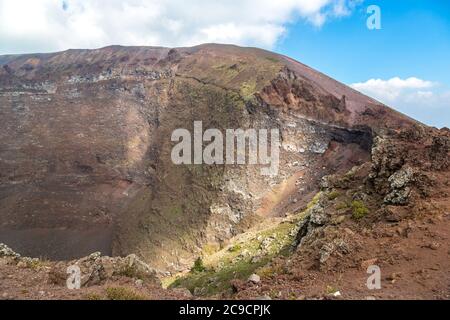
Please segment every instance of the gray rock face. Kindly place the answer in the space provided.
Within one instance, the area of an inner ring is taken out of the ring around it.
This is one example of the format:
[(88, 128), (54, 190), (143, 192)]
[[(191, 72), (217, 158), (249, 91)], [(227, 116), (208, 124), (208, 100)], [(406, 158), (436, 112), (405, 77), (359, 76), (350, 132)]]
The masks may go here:
[(396, 189), (392, 191), (384, 198), (384, 203), (386, 204), (399, 205), (404, 205), (408, 204), (409, 198), (411, 193), (411, 189), (408, 187), (406, 187), (402, 189)]
[(322, 264), (326, 263), (333, 253), (338, 252), (342, 254), (346, 254), (349, 252), (349, 248), (347, 244), (344, 240), (340, 239), (334, 239), (333, 242), (327, 243), (323, 245), (319, 252), (319, 262)]
[(412, 181), (414, 174), (414, 172), (412, 168), (408, 166), (407, 166), (394, 173), (388, 180), (390, 183), (392, 189), (400, 189), (405, 187)]
[(261, 281), (260, 276), (259, 276), (256, 274), (252, 274), (248, 279), (248, 281), (256, 284), (260, 282)]
[(52, 283), (64, 286), (66, 285), (67, 273), (67, 268), (70, 266), (79, 266), (81, 273), (81, 287), (87, 287), (97, 285), (116, 276), (124, 276), (145, 281), (150, 281), (154, 283), (160, 284), (158, 277), (157, 271), (149, 266), (138, 258), (136, 255), (130, 255), (124, 258), (116, 257), (115, 258), (103, 256), (97, 252), (75, 261), (67, 262), (61, 262), (55, 265), (49, 273), (49, 281)]
[(330, 218), (330, 216), (325, 210), (326, 205), (325, 204), (327, 200), (325, 196), (322, 194), (317, 201), (308, 211), (308, 212), (310, 218), (310, 222), (316, 225), (321, 226), (322, 226), (329, 222)]
[(20, 254), (19, 254), (15, 252), (10, 248), (6, 245), (2, 243), (0, 243), (0, 258), (7, 257), (7, 258), (11, 258), (15, 259), (16, 258), (20, 258)]
[(407, 186), (412, 182), (414, 177), (414, 173), (413, 169), (408, 166), (406, 166), (389, 177), (388, 181), (390, 184), (391, 192), (385, 197), (384, 201), (386, 204), (401, 205), (405, 205), (408, 203), (409, 197), (411, 193), (411, 188)]
[(329, 220), (329, 216), (319, 204), (315, 204), (311, 209), (311, 222), (317, 225), (322, 225), (326, 224)]

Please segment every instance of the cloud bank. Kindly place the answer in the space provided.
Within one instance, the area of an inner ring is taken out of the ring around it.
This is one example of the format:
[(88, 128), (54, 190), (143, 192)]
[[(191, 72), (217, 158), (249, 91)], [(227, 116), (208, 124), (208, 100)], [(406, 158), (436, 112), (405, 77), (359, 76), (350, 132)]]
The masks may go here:
[(217, 1), (203, 0), (58, 0), (0, 0), (0, 54), (11, 53), (59, 51), (70, 48), (96, 48), (113, 44), (132, 45), (189, 46), (207, 42), (215, 42), (257, 46), (271, 49), (287, 33), (288, 25), (301, 19), (316, 27), (320, 27), (329, 20), (350, 15), (352, 11), (362, 0), (221, 0)]
[(439, 127), (450, 126), (450, 89), (436, 82), (425, 80), (415, 77), (403, 79), (399, 77), (395, 77), (387, 80), (379, 79), (370, 79), (365, 82), (351, 84), (351, 87), (376, 99), (392, 107), (417, 119), (421, 119), (427, 123)]

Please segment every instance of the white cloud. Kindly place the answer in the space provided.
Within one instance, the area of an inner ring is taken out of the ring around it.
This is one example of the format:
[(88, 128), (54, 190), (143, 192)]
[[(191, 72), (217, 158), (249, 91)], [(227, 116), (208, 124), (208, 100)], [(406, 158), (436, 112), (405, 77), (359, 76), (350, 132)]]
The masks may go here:
[(434, 84), (432, 82), (423, 80), (418, 78), (412, 77), (406, 79), (402, 79), (398, 77), (395, 77), (388, 80), (376, 79), (371, 79), (365, 82), (361, 83), (355, 83), (351, 85), (355, 89), (377, 98), (382, 101), (394, 101), (400, 97), (414, 93), (418, 93), (417, 89), (424, 89), (433, 87)]
[(51, 51), (72, 48), (93, 48), (112, 44), (137, 45), (187, 46), (208, 42), (223, 42), (272, 48), (280, 38), (286, 34), (289, 24), (301, 18), (318, 27), (330, 19), (349, 15), (357, 4), (364, 0), (221, 0), (217, 1), (203, 0), (59, 0), (0, 0), (0, 53), (8, 53), (30, 51)]
[(376, 99), (418, 120), (437, 127), (450, 126), (450, 89), (436, 82), (413, 77), (403, 79), (395, 77), (387, 80), (377, 79), (371, 79), (364, 82), (351, 84), (351, 87)]

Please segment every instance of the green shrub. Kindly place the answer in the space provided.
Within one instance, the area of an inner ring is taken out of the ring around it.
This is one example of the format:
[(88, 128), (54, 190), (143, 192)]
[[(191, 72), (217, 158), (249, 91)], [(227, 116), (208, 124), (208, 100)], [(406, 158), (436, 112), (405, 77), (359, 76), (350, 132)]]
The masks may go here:
[(143, 280), (140, 274), (138, 274), (138, 273), (134, 267), (129, 265), (126, 265), (117, 272), (117, 275), (120, 276), (131, 278), (135, 278)]
[(338, 292), (338, 289), (335, 287), (331, 285), (328, 285), (326, 289), (326, 293), (330, 295), (330, 294), (334, 294), (334, 293)]
[(118, 300), (122, 301), (127, 300), (145, 300), (147, 299), (143, 296), (137, 293), (133, 290), (128, 288), (122, 287), (109, 287), (107, 288), (106, 289), (106, 293), (107, 299), (112, 300)]
[(319, 201), (323, 193), (322, 192), (318, 192), (313, 198), (307, 205), (307, 209), (309, 209), (316, 205)]
[(206, 271), (206, 269), (203, 263), (203, 261), (201, 257), (198, 257), (194, 263), (194, 265), (191, 269), (192, 272), (202, 272)]
[(335, 190), (331, 192), (330, 192), (327, 196), (330, 201), (331, 201), (339, 197), (340, 195), (341, 194), (337, 191)]
[(86, 299), (84, 300), (89, 300), (94, 301), (103, 300), (101, 296), (95, 293), (90, 293), (86, 294), (84, 298)]
[(360, 219), (367, 215), (369, 212), (368, 208), (366, 207), (362, 201), (360, 201), (356, 200), (351, 203), (352, 211), (352, 215), (354, 219)]
[(266, 57), (267, 60), (274, 63), (278, 63), (279, 61), (279, 60), (273, 57)]
[(229, 252), (237, 252), (241, 251), (242, 248), (241, 245), (237, 244), (233, 246), (228, 249)]

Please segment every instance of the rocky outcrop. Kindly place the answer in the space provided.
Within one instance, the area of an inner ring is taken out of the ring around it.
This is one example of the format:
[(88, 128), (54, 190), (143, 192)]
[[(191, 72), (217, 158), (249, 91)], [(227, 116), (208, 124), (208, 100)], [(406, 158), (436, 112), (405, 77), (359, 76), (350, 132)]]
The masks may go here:
[(67, 269), (71, 266), (79, 266), (81, 273), (81, 287), (87, 287), (101, 284), (116, 277), (127, 277), (153, 283), (160, 284), (157, 271), (142, 261), (135, 255), (130, 255), (123, 258), (117, 257), (113, 258), (103, 256), (99, 253), (94, 253), (86, 257), (70, 262), (59, 262), (52, 267), (49, 272), (49, 283), (65, 286), (68, 276)]
[(390, 184), (390, 193), (383, 199), (386, 204), (400, 205), (404, 205), (408, 203), (411, 190), (409, 186), (413, 178), (414, 174), (412, 168), (406, 166), (396, 172), (387, 179)]
[(0, 258), (8, 258), (19, 259), (20, 257), (20, 255), (15, 252), (10, 248), (6, 245), (2, 243), (0, 243)]
[(449, 169), (448, 160), (448, 156), (450, 152), (449, 143), (449, 137), (445, 130), (443, 130), (416, 128), (416, 130), (408, 129), (399, 133), (398, 136), (384, 137), (379, 137), (375, 140), (375, 144), (372, 153), (372, 171), (369, 175), (369, 181), (378, 193), (384, 196), (384, 203), (390, 205), (407, 205), (411, 197), (415, 195), (421, 197), (429, 196), (429, 190), (435, 183), (436, 179), (431, 172), (436, 171), (445, 171)]
[(69, 268), (76, 266), (80, 269), (81, 287), (88, 287), (101, 285), (107, 282), (116, 280), (121, 277), (134, 279), (158, 286), (162, 286), (159, 278), (165, 274), (152, 268), (133, 254), (126, 257), (111, 257), (103, 256), (98, 252), (77, 260), (69, 261), (52, 262), (43, 260), (36, 258), (23, 257), (4, 244), (0, 244), (0, 257), (4, 263), (17, 266), (17, 268), (26, 268), (38, 270), (43, 269), (47, 271), (49, 284), (66, 287), (69, 276)]
[[(344, 174), (334, 174), (323, 177), (320, 183), (321, 191), (308, 206), (305, 219), (300, 224), (297, 239), (299, 253), (313, 258), (320, 270), (330, 268), (328, 261), (333, 256), (335, 262), (355, 250), (360, 250), (359, 244), (350, 242), (347, 238), (366, 236), (374, 231), (370, 229), (378, 223), (388, 223), (397, 224), (416, 219), (424, 215), (432, 216), (441, 214), (448, 206), (446, 199), (448, 187), (448, 158), (450, 150), (446, 145), (450, 136), (446, 130), (416, 128), (416, 130), (408, 129), (397, 134), (389, 136), (379, 136), (375, 138), (370, 161), (360, 166), (356, 166)], [(407, 238), (411, 221), (407, 227), (396, 230), (400, 236)], [(359, 234), (342, 225), (351, 225), (355, 228), (359, 228)]]

